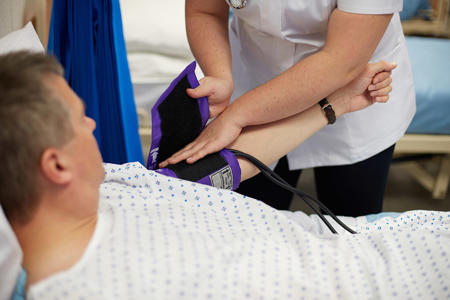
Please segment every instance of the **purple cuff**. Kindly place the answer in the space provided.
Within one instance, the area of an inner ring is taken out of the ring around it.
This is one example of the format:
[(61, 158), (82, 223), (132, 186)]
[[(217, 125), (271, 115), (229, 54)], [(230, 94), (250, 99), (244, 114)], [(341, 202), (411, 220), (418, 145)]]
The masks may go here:
[[(228, 189), (235, 190), (239, 187), (241, 178), (241, 170), (238, 162), (234, 154), (233, 154), (227, 149), (222, 149), (219, 153), (225, 160), (228, 164), (228, 165), (217, 171), (209, 175), (204, 177), (197, 182), (200, 183), (211, 186), (222, 186), (222, 188)], [(213, 181), (221, 182), (219, 184)]]
[(171, 170), (167, 168), (163, 168), (161, 169), (154, 170), (158, 173), (166, 176), (177, 178), (178, 178), (176, 174), (176, 173)]
[[(172, 81), (170, 85), (159, 98), (153, 107), (151, 111), (152, 123), (152, 141), (147, 162), (147, 168), (153, 170), (157, 169), (157, 160), (159, 148), (160, 141), (162, 136), (161, 129), (161, 120), (158, 111), (159, 106), (170, 94), (179, 82), (186, 76), (189, 83), (192, 88), (195, 88), (199, 86), (199, 83), (197, 79), (195, 73), (196, 63), (195, 61), (190, 64), (178, 75), (176, 79)], [(196, 99), (201, 116), (202, 128), (204, 128), (209, 118), (209, 105), (207, 97), (203, 97)]]

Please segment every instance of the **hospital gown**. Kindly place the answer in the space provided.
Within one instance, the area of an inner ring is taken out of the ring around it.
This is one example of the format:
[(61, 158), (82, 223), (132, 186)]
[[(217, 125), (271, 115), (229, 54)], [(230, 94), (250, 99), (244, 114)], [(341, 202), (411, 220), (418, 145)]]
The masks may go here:
[(385, 218), (369, 223), (366, 218), (344, 219), (360, 234), (354, 235), (346, 233), (335, 235), (328, 233), (314, 217), (280, 212), (256, 200), (231, 192), (164, 176), (148, 170), (138, 163), (122, 165), (105, 165), (106, 178), (102, 186), (98, 222), (94, 235), (81, 259), (71, 269), (56, 274), (32, 286), (28, 294), (29, 299), (422, 299), (450, 299), (449, 281), (450, 275), (449, 249), (450, 241), (449, 225), (450, 217), (448, 212), (411, 211), (394, 218)]

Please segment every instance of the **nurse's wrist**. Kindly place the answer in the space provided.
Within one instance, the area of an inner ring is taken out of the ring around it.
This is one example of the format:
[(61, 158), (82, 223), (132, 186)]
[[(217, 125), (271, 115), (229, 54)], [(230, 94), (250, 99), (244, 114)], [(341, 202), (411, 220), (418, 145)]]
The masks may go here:
[(233, 123), (242, 128), (243, 128), (253, 124), (248, 124), (248, 116), (246, 116), (245, 111), (240, 107), (239, 106), (237, 102), (235, 101), (230, 104), (221, 114), (224, 119), (232, 120)]
[(228, 76), (221, 74), (223, 75), (209, 75), (209, 76), (214, 78), (219, 81), (223, 89), (224, 88), (225, 88), (228, 94), (230, 99), (234, 91), (234, 85), (233, 78), (230, 76), (232, 75)]
[(205, 76), (209, 76), (215, 78), (226, 81), (228, 86), (230, 86), (233, 88), (234, 88), (234, 84), (232, 75), (231, 70), (217, 69), (215, 70), (210, 70), (210, 72), (205, 72)]

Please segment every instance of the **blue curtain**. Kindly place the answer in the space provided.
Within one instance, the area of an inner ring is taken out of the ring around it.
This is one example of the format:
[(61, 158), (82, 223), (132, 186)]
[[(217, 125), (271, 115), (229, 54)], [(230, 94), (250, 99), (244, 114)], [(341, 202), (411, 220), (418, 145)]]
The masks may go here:
[(140, 139), (138, 133), (138, 123), (123, 34), (119, 0), (54, 0), (53, 5), (48, 46), (48, 52), (56, 56), (65, 69), (65, 75), (66, 79), (75, 92), (83, 99), (86, 105), (86, 114), (97, 122), (97, 128), (94, 133), (99, 145), (104, 161), (118, 164), (133, 161), (143, 162), (143, 157)]

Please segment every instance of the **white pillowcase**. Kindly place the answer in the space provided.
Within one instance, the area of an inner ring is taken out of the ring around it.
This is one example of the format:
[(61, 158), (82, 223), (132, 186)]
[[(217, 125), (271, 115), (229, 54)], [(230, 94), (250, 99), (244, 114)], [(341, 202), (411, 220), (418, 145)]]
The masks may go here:
[(18, 276), (21, 270), (21, 264), (23, 255), (19, 244), (10, 225), (5, 216), (0, 206), (0, 272), (1, 276), (0, 285), (0, 299), (10, 299), (10, 298), (15, 287)]
[[(23, 254), (17, 239), (12, 229), (3, 212), (3, 210), (0, 206), (0, 291), (0, 299), (10, 299), (11, 296), (16, 284), (17, 279), (21, 270), (21, 265)], [(21, 50), (29, 50), (35, 52), (43, 52), (44, 49), (31, 23), (29, 23), (23, 28), (13, 32), (0, 39), (0, 54), (4, 54), (9, 52)]]
[(28, 24), (21, 29), (12, 32), (0, 39), (0, 54), (4, 54), (9, 52), (21, 50), (27, 50), (35, 52), (44, 52), (44, 49), (34, 28), (30, 21)]
[[(156, 1), (158, 0), (121, 0), (121, 9), (122, 15), (124, 36), (127, 49), (127, 55), (131, 77), (133, 84), (168, 84), (190, 63), (194, 60), (187, 39), (185, 27), (184, 0)], [(202, 78), (203, 74), (198, 67), (196, 71), (198, 78)]]
[[(128, 60), (132, 81), (134, 84), (138, 83), (167, 84), (171, 82), (186, 66), (194, 60), (194, 58), (185, 58), (171, 57), (159, 54), (151, 53), (134, 53), (128, 55)], [(203, 74), (198, 66), (195, 71), (197, 78), (202, 78)]]

